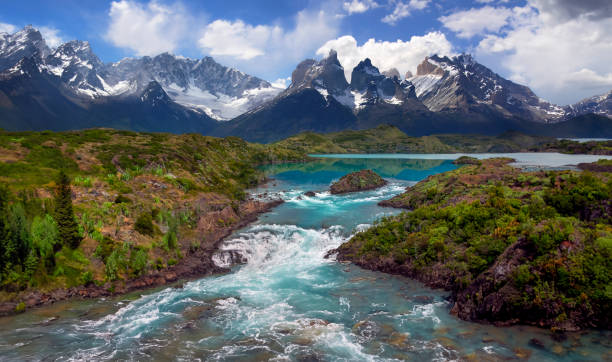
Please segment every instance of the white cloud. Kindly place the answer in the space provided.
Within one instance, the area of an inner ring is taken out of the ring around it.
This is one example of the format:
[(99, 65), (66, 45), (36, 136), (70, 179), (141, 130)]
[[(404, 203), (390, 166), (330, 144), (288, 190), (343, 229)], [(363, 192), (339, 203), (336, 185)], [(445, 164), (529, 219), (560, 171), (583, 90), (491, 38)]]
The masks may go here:
[[(502, 29), (501, 34), (489, 34), (478, 44), (477, 53), (478, 57), (488, 57), (493, 62), (501, 64), (513, 80), (525, 83), (534, 89), (536, 93), (556, 103), (565, 104), (572, 103), (589, 96), (609, 91), (612, 87), (612, 31), (612, 16), (602, 17), (601, 13), (594, 19), (595, 12), (592, 8), (576, 9), (574, 2), (565, 10), (549, 6), (555, 0), (531, 0), (528, 5), (512, 9), (513, 13), (507, 29)], [(559, 17), (561, 11), (567, 12), (572, 11), (573, 16)], [(567, 1), (558, 1), (558, 5)]]
[(456, 12), (450, 15), (440, 17), (439, 20), (447, 28), (456, 33), (460, 38), (470, 38), (476, 35), (480, 35), (489, 32), (497, 32), (503, 27), (508, 24), (509, 18), (513, 15), (513, 11), (509, 8), (501, 7), (497, 8), (489, 6), (479, 8), (474, 8), (467, 10)]
[(411, 0), (407, 2), (400, 0), (393, 0), (392, 2), (394, 7), (393, 12), (384, 17), (382, 21), (391, 25), (395, 25), (398, 21), (411, 15), (412, 10), (422, 10), (427, 7), (431, 0)]
[(46, 26), (42, 26), (37, 28), (43, 37), (47, 45), (52, 48), (55, 48), (65, 42), (64, 38), (60, 35), (60, 31), (55, 28)]
[(254, 26), (246, 24), (240, 20), (233, 22), (225, 20), (216, 20), (207, 26), (203, 34), (198, 43), (202, 48), (208, 49), (211, 56), (229, 56), (244, 60), (249, 60), (258, 56), (264, 55), (267, 45), (272, 41), (277, 41), (282, 35), (282, 29), (277, 26), (270, 26), (262, 25)]
[(291, 77), (286, 77), (288, 78), (278, 78), (276, 81), (272, 82), (271, 81), (272, 86), (279, 88), (287, 88), (291, 82)]
[(109, 12), (110, 23), (106, 33), (106, 38), (116, 46), (133, 50), (138, 55), (155, 55), (166, 51), (172, 52), (178, 48), (182, 39), (186, 36), (191, 19), (189, 13), (178, 3), (168, 6), (154, 0), (146, 4), (128, 0), (113, 1)]
[(339, 60), (344, 67), (346, 76), (350, 80), (352, 70), (358, 63), (366, 58), (370, 58), (373, 64), (383, 71), (393, 68), (397, 69), (403, 77), (408, 70), (415, 73), (417, 65), (421, 63), (425, 57), (433, 54), (446, 55), (452, 55), (453, 53), (451, 44), (441, 32), (431, 32), (422, 36), (412, 36), (409, 41), (398, 40), (394, 42), (382, 41), (377, 41), (374, 39), (370, 39), (360, 46), (352, 36), (348, 35), (326, 42), (322, 47), (317, 50), (318, 55), (326, 56), (331, 48), (337, 51)]
[(324, 11), (317, 11), (303, 10), (296, 15), (294, 27), (287, 29), (277, 25), (250, 25), (241, 20), (232, 21), (224, 20), (217, 20), (206, 26), (198, 43), (203, 52), (214, 56), (224, 63), (235, 66), (244, 71), (265, 76), (278, 76), (280, 67), (289, 72), (288, 67), (294, 67), (296, 63), (311, 55), (320, 45), (329, 39), (337, 36), (340, 19)]
[(343, 9), (348, 12), (349, 15), (355, 13), (362, 13), (380, 6), (378, 3), (372, 0), (352, 0), (349, 2), (343, 2)]
[(17, 27), (11, 24), (5, 23), (1, 23), (0, 21), (0, 33), (13, 33), (16, 31)]

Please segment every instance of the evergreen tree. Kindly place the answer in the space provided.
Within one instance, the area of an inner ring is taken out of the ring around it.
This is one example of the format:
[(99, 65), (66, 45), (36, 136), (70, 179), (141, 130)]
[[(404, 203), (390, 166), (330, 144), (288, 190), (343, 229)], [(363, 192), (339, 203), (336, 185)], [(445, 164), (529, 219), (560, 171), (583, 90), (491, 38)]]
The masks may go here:
[(78, 229), (78, 225), (75, 217), (72, 205), (70, 179), (62, 169), (59, 176), (58, 185), (55, 198), (55, 219), (58, 228), (60, 240), (66, 245), (74, 249), (78, 247), (82, 239)]
[(31, 239), (27, 221), (24, 208), (21, 203), (15, 203), (9, 207), (9, 211), (7, 219), (7, 238), (5, 246), (5, 257), (8, 265), (19, 265), (23, 266), (30, 251), (31, 247)]
[(7, 222), (8, 209), (9, 193), (7, 188), (5, 184), (0, 184), (0, 274), (2, 273), (8, 261), (6, 260), (5, 255), (6, 251), (6, 247), (8, 243), (8, 220)]

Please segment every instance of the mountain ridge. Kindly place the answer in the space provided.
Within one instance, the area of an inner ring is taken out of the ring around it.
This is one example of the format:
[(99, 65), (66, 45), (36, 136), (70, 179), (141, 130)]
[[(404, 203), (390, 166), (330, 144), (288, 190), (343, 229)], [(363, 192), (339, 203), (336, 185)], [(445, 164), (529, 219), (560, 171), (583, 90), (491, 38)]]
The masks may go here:
[[(92, 127), (115, 127), (142, 131), (195, 132), (218, 136), (238, 136), (251, 141), (271, 142), (305, 131), (336, 132), (348, 129), (368, 129), (383, 124), (390, 124), (413, 136), (447, 133), (497, 134), (509, 130), (561, 136), (606, 137), (612, 134), (612, 92), (589, 98), (570, 106), (561, 107), (542, 100), (527, 87), (507, 80), (465, 54), (450, 58), (433, 55), (426, 58), (417, 68), (416, 76), (409, 72), (403, 80), (396, 68), (381, 71), (366, 57), (352, 71), (350, 84), (334, 49), (322, 60), (307, 59), (296, 65), (290, 86), (283, 90), (261, 79), (222, 65), (207, 57), (197, 60), (165, 53), (152, 57), (126, 58), (114, 63), (103, 63), (96, 55), (87, 41), (72, 40), (51, 50), (38, 30), (28, 26), (13, 34), (0, 33), (0, 126), (10, 130), (29, 129), (80, 129)], [(148, 96), (153, 93), (160, 97), (157, 102)]]

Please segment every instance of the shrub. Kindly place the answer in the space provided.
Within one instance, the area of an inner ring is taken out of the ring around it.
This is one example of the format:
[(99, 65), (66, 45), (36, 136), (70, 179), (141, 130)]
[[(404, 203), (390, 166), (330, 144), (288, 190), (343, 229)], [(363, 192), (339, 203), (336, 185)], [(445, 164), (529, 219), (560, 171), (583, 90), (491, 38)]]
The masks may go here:
[(116, 198), (114, 202), (115, 203), (117, 204), (122, 203), (132, 203), (132, 200), (129, 198), (123, 195), (119, 194)]
[(93, 274), (91, 271), (87, 271), (83, 273), (82, 273), (80, 277), (80, 283), (86, 286), (94, 282)]
[(115, 248), (117, 243), (112, 239), (105, 235), (99, 243), (94, 255), (99, 258), (106, 262), (107, 258), (111, 255)]
[(21, 302), (16, 305), (15, 310), (16, 313), (21, 313), (25, 312), (26, 308), (26, 306), (24, 302)]
[(146, 270), (148, 263), (148, 257), (147, 252), (141, 249), (133, 249), (130, 258), (130, 268), (134, 276), (138, 276), (142, 275)]
[(139, 232), (141, 234), (151, 236), (154, 234), (154, 228), (152, 220), (152, 216), (150, 212), (145, 212), (140, 215), (137, 219), (134, 226), (135, 230)]
[(107, 280), (112, 281), (116, 281), (119, 277), (119, 273), (124, 269), (125, 265), (125, 252), (120, 248), (113, 250), (113, 251), (107, 259), (105, 263), (105, 273)]

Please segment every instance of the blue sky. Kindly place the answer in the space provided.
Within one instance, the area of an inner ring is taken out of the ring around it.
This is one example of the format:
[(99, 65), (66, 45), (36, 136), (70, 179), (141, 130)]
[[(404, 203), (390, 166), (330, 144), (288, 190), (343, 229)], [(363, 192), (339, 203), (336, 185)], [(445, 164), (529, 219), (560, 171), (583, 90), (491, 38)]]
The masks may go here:
[(359, 60), (369, 56), (381, 70), (394, 67), (404, 74), (408, 71), (414, 72), (418, 63), (428, 54), (454, 55), (463, 52), (473, 53), (477, 60), (504, 76), (531, 87), (538, 95), (560, 104), (572, 103), (584, 97), (609, 91), (612, 87), (612, 3), (608, 0), (586, 0), (579, 2), (571, 0), (354, 0), (231, 1), (131, 0), (103, 1), (85, 0), (31, 1), (23, 0), (3, 3), (0, 15), (0, 31), (13, 31), (28, 24), (40, 28), (50, 45), (73, 39), (88, 40), (99, 57), (107, 63), (129, 56), (154, 55), (164, 51), (194, 58), (210, 55), (220, 62), (271, 81), (286, 79), (299, 61), (308, 57), (320, 58), (332, 48), (336, 49), (348, 75)]

